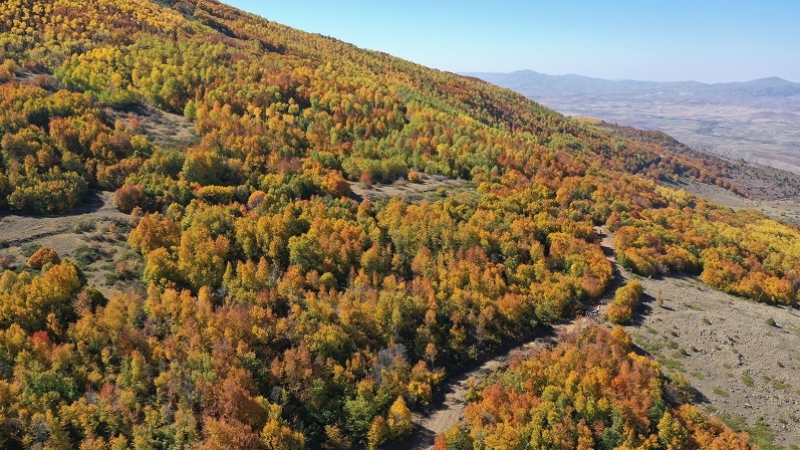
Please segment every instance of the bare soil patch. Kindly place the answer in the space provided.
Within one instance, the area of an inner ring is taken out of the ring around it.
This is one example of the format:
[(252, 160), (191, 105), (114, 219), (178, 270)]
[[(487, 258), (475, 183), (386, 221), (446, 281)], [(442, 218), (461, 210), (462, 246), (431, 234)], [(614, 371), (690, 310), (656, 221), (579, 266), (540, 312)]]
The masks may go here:
[[(638, 347), (655, 358), (667, 373), (679, 372), (688, 378), (697, 391), (697, 400), (709, 413), (721, 416), (728, 423), (743, 423), (752, 429), (761, 417), (775, 437), (773, 443), (785, 447), (800, 443), (800, 312), (793, 308), (760, 304), (712, 289), (693, 277), (667, 277), (660, 279), (643, 279), (617, 266), (622, 279), (637, 278), (644, 286), (645, 298), (633, 325), (625, 327)], [(613, 254), (613, 237), (605, 228), (598, 228), (603, 247)], [(656, 300), (660, 296), (664, 306), (658, 306)]]
[(133, 110), (124, 111), (108, 108), (103, 112), (113, 121), (120, 120), (126, 123), (131, 123), (131, 119), (138, 123), (140, 129), (152, 143), (163, 148), (183, 149), (195, 143), (200, 139), (196, 136), (195, 126), (191, 120), (183, 116), (164, 111), (149, 105), (145, 105)]
[(419, 203), (425, 200), (431, 202), (443, 199), (447, 197), (456, 197), (465, 194), (476, 198), (479, 194), (471, 182), (460, 179), (450, 179), (442, 175), (421, 174), (421, 182), (413, 183), (405, 179), (400, 179), (390, 184), (375, 184), (371, 186), (355, 182), (349, 182), (352, 192), (357, 199), (366, 198), (375, 201), (396, 198), (408, 203)]
[(8, 215), (0, 217), (0, 256), (9, 256), (13, 266), (24, 266), (31, 251), (41, 246), (54, 249), (62, 259), (66, 257), (78, 263), (87, 277), (88, 283), (98, 288), (104, 295), (108, 296), (125, 287), (125, 282), (141, 264), (141, 258), (131, 250), (127, 243), (127, 235), (130, 230), (130, 217), (118, 211), (113, 205), (111, 192), (94, 192), (89, 202), (70, 214), (58, 216), (36, 216)]
[(101, 222), (108, 221), (128, 223), (129, 216), (119, 211), (113, 204), (113, 193), (96, 191), (90, 193), (90, 197), (85, 204), (69, 213), (61, 215), (39, 216), (17, 215), (4, 215), (0, 212), (0, 239), (8, 246), (19, 245), (39, 239), (64, 233), (79, 226), (80, 222)]
[[(683, 183), (667, 183), (670, 187), (682, 189), (690, 193), (711, 201), (719, 205), (737, 210), (744, 209), (755, 209), (774, 219), (786, 222), (793, 225), (800, 225), (800, 197), (792, 195), (780, 195), (783, 191), (774, 191), (778, 194), (771, 197), (765, 195), (746, 197), (742, 197), (715, 185), (691, 181)], [(800, 187), (800, 179), (797, 186)]]

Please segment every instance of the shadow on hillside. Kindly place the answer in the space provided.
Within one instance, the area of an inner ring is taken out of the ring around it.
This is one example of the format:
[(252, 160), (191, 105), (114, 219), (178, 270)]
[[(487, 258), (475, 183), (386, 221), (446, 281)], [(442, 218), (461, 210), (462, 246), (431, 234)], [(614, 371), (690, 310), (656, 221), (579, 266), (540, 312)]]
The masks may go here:
[(432, 431), (425, 428), (418, 424), (414, 423), (412, 428), (412, 432), (409, 437), (400, 441), (389, 442), (382, 447), (386, 450), (420, 450), (432, 447), (435, 441), (435, 433)]
[(79, 216), (96, 212), (106, 206), (111, 200), (110, 196), (106, 197), (107, 194), (103, 191), (97, 190), (90, 190), (81, 205), (70, 211), (61, 213), (39, 214), (27, 211), (12, 211), (8, 216), (14, 216), (32, 218), (66, 218), (75, 216)]
[(650, 295), (645, 293), (642, 297), (640, 305), (635, 309), (630, 325), (639, 327), (643, 326), (644, 321), (646, 317), (653, 313), (653, 304), (657, 301), (654, 297)]

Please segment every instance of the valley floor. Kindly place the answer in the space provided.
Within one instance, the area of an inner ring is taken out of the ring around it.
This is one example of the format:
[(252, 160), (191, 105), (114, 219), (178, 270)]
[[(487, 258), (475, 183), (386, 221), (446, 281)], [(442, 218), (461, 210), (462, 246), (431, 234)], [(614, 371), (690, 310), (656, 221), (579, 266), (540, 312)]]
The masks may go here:
[(538, 98), (534, 100), (565, 114), (590, 117), (637, 128), (662, 131), (695, 148), (702, 148), (718, 155), (737, 160), (742, 158), (749, 162), (778, 168), (800, 174), (800, 157), (798, 151), (798, 127), (800, 116), (794, 113), (792, 106), (781, 107), (773, 106), (760, 107), (702, 103), (693, 105), (674, 101), (662, 101), (598, 98), (583, 96)]
[(731, 208), (735, 210), (744, 209), (755, 209), (774, 219), (783, 221), (796, 226), (800, 224), (800, 203), (797, 198), (791, 197), (778, 198), (774, 197), (768, 198), (744, 198), (715, 185), (695, 182), (678, 184), (670, 183), (669, 186), (678, 189), (683, 189), (690, 193), (714, 202), (719, 205)]

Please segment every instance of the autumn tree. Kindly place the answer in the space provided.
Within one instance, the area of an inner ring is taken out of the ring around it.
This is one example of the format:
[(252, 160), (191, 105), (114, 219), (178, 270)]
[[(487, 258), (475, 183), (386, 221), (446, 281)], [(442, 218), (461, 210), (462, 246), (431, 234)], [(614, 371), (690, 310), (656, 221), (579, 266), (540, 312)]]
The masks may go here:
[(55, 250), (47, 247), (42, 247), (31, 255), (27, 262), (28, 266), (36, 270), (40, 270), (47, 264), (60, 264), (61, 261), (59, 256)]

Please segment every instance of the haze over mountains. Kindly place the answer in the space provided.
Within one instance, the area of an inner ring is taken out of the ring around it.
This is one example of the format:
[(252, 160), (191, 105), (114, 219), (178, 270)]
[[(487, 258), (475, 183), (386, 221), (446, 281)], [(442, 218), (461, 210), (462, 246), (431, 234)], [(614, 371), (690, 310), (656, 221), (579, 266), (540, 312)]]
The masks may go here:
[(575, 75), (550, 75), (527, 70), (510, 73), (466, 73), (494, 84), (512, 89), (565, 114), (587, 116), (630, 126), (663, 131), (694, 147), (709, 150), (728, 157), (739, 158), (800, 173), (800, 84), (774, 77), (742, 82), (709, 84), (691, 81), (681, 82), (655, 82), (628, 80), (608, 80)]

